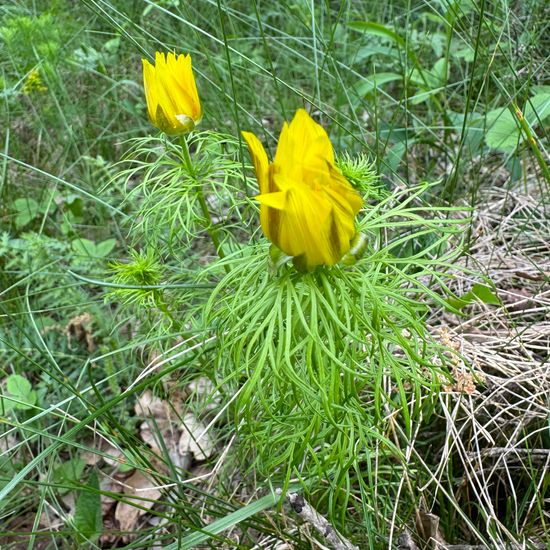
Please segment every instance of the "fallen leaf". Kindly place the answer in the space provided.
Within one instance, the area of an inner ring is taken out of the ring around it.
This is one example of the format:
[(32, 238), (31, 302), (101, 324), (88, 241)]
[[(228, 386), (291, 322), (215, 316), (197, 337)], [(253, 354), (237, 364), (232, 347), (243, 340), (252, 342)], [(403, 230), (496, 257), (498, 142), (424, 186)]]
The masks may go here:
[[(174, 466), (187, 470), (190, 465), (190, 461), (189, 457), (180, 453), (178, 446), (178, 441), (179, 433), (174, 425), (169, 424), (162, 429), (159, 427), (159, 419), (157, 419), (157, 425), (155, 429), (152, 428), (149, 422), (145, 421), (140, 426), (140, 435), (143, 441), (149, 445), (155, 454), (161, 457), (165, 448), (168, 452), (170, 460)], [(162, 438), (162, 445), (158, 439)]]
[(100, 480), (101, 500), (102, 514), (105, 515), (114, 504), (119, 501), (113, 497), (104, 494), (104, 492), (113, 493), (122, 493), (123, 489), (122, 484), (118, 481), (102, 473)]
[(92, 353), (96, 347), (93, 336), (92, 330), (93, 318), (90, 313), (86, 313), (76, 316), (69, 320), (66, 329), (66, 333), (69, 349), (73, 338), (80, 343), (85, 343), (89, 353)]
[(169, 418), (170, 409), (167, 403), (152, 394), (151, 390), (146, 390), (138, 399), (134, 408), (136, 414), (145, 417), (153, 416), (158, 419), (165, 419)]
[[(119, 501), (115, 511), (115, 517), (122, 531), (130, 531), (135, 529), (139, 517), (146, 513), (147, 510), (152, 508), (161, 495), (161, 491), (155, 485), (153, 481), (144, 476), (144, 474), (137, 469), (132, 476), (125, 480), (124, 496), (129, 497), (127, 502)], [(139, 506), (145, 509), (135, 507)]]
[(18, 441), (16, 436), (12, 433), (8, 433), (7, 436), (4, 434), (0, 434), (0, 453), (4, 454), (12, 450), (16, 445)]
[(209, 412), (217, 408), (222, 400), (222, 396), (210, 379), (204, 377), (200, 377), (190, 382), (186, 388), (186, 393), (189, 400), (197, 401), (201, 403), (201, 409), (205, 412)]
[(435, 549), (448, 546), (441, 533), (439, 526), (440, 518), (435, 514), (419, 511), (417, 517), (417, 528), (419, 532), (423, 537), (425, 542), (430, 545), (431, 548)]
[(170, 407), (169, 403), (153, 395), (148, 389), (138, 400), (135, 406), (136, 413), (145, 419), (140, 425), (140, 435), (143, 441), (149, 445), (156, 455), (160, 456), (167, 451), (171, 462), (177, 467), (187, 470), (193, 457), (198, 461), (203, 461), (212, 456), (215, 450), (215, 446), (209, 434), (205, 432), (206, 426), (191, 413), (185, 414), (182, 422)]
[(117, 466), (125, 462), (125, 458), (121, 450), (117, 448), (112, 446), (107, 446), (104, 450), (105, 455), (102, 457), (105, 463), (111, 466)]
[(178, 446), (180, 454), (191, 453), (197, 461), (204, 461), (214, 454), (215, 446), (208, 432), (206, 432), (206, 426), (192, 414), (188, 412), (183, 419), (183, 424), (180, 428), (182, 431)]

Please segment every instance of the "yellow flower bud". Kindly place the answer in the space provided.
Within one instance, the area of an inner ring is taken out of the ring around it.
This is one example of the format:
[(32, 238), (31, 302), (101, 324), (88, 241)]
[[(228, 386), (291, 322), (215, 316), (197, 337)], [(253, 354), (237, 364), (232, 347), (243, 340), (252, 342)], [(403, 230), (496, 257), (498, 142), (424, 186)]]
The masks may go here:
[(261, 194), (255, 198), (261, 203), (260, 219), (263, 232), (271, 242), (288, 255), (294, 257), (296, 264), (309, 270), (319, 265), (334, 265), (350, 250), (350, 243), (356, 233), (354, 220), (364, 202), (335, 165), (333, 147), (325, 130), (311, 118), (304, 109), (299, 109), (290, 124), (285, 123), (281, 132), (274, 161), (270, 164), (263, 146), (254, 134), (243, 131), (255, 168)]
[(168, 134), (173, 135), (185, 133), (192, 131), (202, 118), (202, 111), (191, 63), (191, 56), (181, 54), (177, 56), (171, 52), (166, 55), (156, 51), (155, 66), (143, 59), (143, 73), (144, 85), (149, 117), (153, 125)]

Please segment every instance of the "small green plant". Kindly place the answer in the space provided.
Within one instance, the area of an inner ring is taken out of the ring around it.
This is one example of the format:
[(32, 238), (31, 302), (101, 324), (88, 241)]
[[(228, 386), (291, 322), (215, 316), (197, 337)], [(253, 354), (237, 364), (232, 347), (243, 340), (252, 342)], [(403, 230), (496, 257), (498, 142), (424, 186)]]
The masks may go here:
[[(210, 365), (205, 372), (231, 404), (229, 414), (239, 436), (239, 451), (250, 470), (285, 491), (296, 480), (340, 528), (344, 528), (348, 510), (387, 508), (396, 488), (390, 483), (374, 493), (366, 488), (373, 482), (364, 466), (378, 453), (383, 464), (405, 471), (406, 461), (395, 422), (409, 438), (421, 417), (428, 417), (441, 383), (449, 379), (442, 362), (447, 349), (432, 338), (423, 321), (430, 310), (425, 300), (444, 305), (444, 273), (460, 253), (460, 236), (465, 221), (452, 217), (456, 209), (428, 207), (421, 199), (434, 185), (423, 184), (391, 193), (381, 186), (373, 165), (366, 156), (335, 158), (327, 133), (302, 109), (290, 124), (284, 126), (274, 160), (271, 164), (257, 137), (244, 131), (259, 183), (262, 229), (272, 242), (271, 249), (256, 240), (254, 227), (245, 214), (251, 205), (238, 162), (236, 140), (208, 130), (171, 140), (165, 136), (136, 140), (117, 179), (129, 184), (139, 178), (128, 196), (142, 205), (130, 230), (130, 240), (145, 247), (143, 252), (132, 251), (130, 261), (111, 263), (113, 287), (107, 297), (148, 313), (149, 326), (162, 332), (192, 328), (214, 343), (205, 353)], [(209, 236), (209, 248), (219, 256), (200, 270), (185, 270), (202, 236)], [(158, 104), (151, 121), (172, 133), (189, 131), (178, 119), (170, 127), (172, 105)], [(385, 517), (376, 514), (372, 520), (373, 531), (366, 538), (372, 545), (385, 536)], [(354, 218), (364, 199), (369, 202), (355, 227)], [(181, 257), (183, 263), (172, 273), (174, 262)], [(148, 96), (149, 108), (156, 103)], [(176, 283), (187, 275), (186, 283)]]
[(32, 409), (36, 403), (37, 399), (36, 391), (32, 389), (32, 386), (28, 379), (23, 376), (16, 374), (11, 374), (6, 380), (5, 384), (7, 392), (1, 399), (1, 406), (3, 415), (9, 412), (11, 409), (26, 410)]
[[(347, 3), (145, 2), (85, 0), (77, 14), (68, 0), (6, 1), (0, 8), (0, 101), (3, 121), (0, 143), (0, 546), (191, 548), (202, 545), (248, 548), (331, 546), (295, 508), (281, 505), (298, 494), (357, 548), (396, 548), (402, 540), (422, 548), (435, 538), (442, 545), (544, 547), (546, 540), (548, 419), (546, 295), (548, 245), (548, 9), (540, 0), (517, 3), (479, 2)], [(276, 133), (301, 107), (317, 125), (309, 125), (321, 143), (311, 146), (309, 130), (276, 148)], [(139, 64), (151, 46), (168, 53)], [(193, 444), (178, 441), (181, 434), (190, 432)], [(153, 136), (147, 117), (162, 132)]]

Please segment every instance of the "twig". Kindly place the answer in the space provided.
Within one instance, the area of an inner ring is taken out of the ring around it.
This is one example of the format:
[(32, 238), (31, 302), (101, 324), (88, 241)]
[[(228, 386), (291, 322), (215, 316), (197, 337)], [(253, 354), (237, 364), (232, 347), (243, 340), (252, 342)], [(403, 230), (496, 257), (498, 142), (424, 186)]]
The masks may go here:
[[(443, 544), (436, 541), (432, 537), (431, 541), (433, 550), (486, 550), (489, 548), (485, 545), (471, 544)], [(413, 539), (409, 531), (406, 529), (398, 538), (397, 545), (400, 550), (419, 550), (419, 548)], [(547, 549), (547, 546), (539, 543), (528, 542), (529, 546), (516, 546), (509, 544), (501, 546), (498, 546), (498, 550), (518, 550), (526, 548), (530, 548), (538, 550), (543, 550)]]
[[(478, 545), (460, 544), (455, 545), (448, 545), (444, 546), (438, 545), (436, 550), (487, 550), (488, 547), (485, 545)], [(548, 547), (545, 545), (537, 543), (529, 543), (529, 546), (519, 545), (514, 545), (508, 544), (496, 547), (495, 550), (522, 550), (526, 548), (530, 548), (538, 550), (547, 550)]]
[(340, 535), (331, 524), (300, 495), (296, 493), (289, 492), (285, 495), (292, 508), (301, 518), (305, 522), (310, 524), (325, 540), (334, 550), (359, 550), (359, 548)]
[(513, 447), (492, 447), (481, 450), (481, 452), (467, 452), (466, 455), (473, 458), (481, 455), (481, 457), (491, 457), (512, 454), (529, 456), (532, 459), (534, 455), (538, 455), (542, 458), (546, 458), (550, 453), (550, 449), (540, 449), (536, 448), (532, 449), (525, 449)]

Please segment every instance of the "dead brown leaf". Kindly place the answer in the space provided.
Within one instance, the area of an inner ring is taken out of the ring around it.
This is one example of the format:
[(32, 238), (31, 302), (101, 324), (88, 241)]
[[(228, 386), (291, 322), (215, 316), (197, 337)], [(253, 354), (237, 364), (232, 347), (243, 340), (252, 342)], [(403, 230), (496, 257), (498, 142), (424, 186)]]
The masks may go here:
[[(168, 451), (169, 456), (173, 464), (182, 469), (188, 469), (192, 458), (198, 461), (203, 461), (212, 456), (215, 450), (215, 445), (203, 422), (197, 419), (193, 413), (186, 413), (183, 417), (183, 424), (166, 401), (154, 396), (148, 389), (138, 400), (135, 406), (136, 413), (145, 418), (140, 427), (140, 435), (143, 441), (148, 444), (155, 453), (160, 456), (164, 446)], [(161, 438), (163, 444), (159, 443)]]
[(122, 531), (129, 531), (134, 530), (137, 524), (139, 517), (146, 513), (147, 510), (152, 508), (161, 495), (161, 490), (156, 487), (154, 481), (148, 478), (140, 471), (136, 470), (125, 482), (124, 496), (129, 497), (127, 502), (119, 501), (116, 507), (115, 513), (115, 517)]
[(215, 452), (215, 446), (208, 432), (206, 432), (206, 426), (192, 414), (189, 413), (184, 416), (183, 426), (180, 426), (181, 434), (178, 445), (179, 452), (182, 454), (188, 453), (192, 454), (197, 461), (203, 461), (209, 458)]
[(96, 348), (95, 342), (94, 342), (92, 330), (93, 318), (90, 313), (86, 313), (76, 316), (69, 320), (66, 329), (66, 333), (69, 347), (71, 347), (71, 340), (74, 339), (80, 343), (85, 343), (87, 348), (88, 352), (92, 353)]
[(134, 408), (137, 415), (147, 417), (152, 416), (158, 419), (167, 420), (170, 416), (170, 409), (167, 403), (152, 394), (151, 390), (146, 390), (138, 399)]
[(440, 518), (436, 515), (428, 512), (418, 511), (417, 518), (417, 528), (419, 532), (423, 537), (424, 541), (432, 548), (436, 549), (441, 547), (441, 545), (446, 548), (447, 544), (443, 537), (439, 528), (439, 524)]

